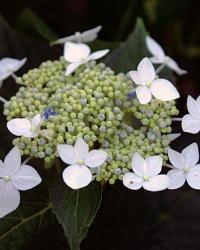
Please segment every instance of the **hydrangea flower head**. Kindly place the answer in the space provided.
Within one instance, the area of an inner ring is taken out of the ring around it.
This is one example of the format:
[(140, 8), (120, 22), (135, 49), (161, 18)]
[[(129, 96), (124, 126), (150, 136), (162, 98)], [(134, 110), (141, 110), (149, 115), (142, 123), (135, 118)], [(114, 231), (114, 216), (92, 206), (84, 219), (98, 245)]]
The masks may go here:
[(155, 40), (148, 36), (146, 36), (146, 44), (148, 49), (153, 56), (153, 57), (150, 58), (151, 62), (155, 64), (164, 64), (167, 66), (172, 70), (176, 72), (177, 74), (182, 75), (187, 73), (188, 72), (180, 68), (176, 62), (171, 58), (168, 56), (166, 56), (164, 51), (162, 48)]
[(78, 138), (74, 146), (74, 147), (70, 145), (58, 145), (57, 147), (58, 153), (62, 160), (66, 163), (70, 165), (63, 171), (63, 177), (64, 181), (67, 185), (73, 189), (79, 189), (84, 187), (88, 185), (92, 180), (92, 176), (91, 172), (88, 168), (96, 168), (103, 164), (107, 158), (108, 156), (106, 152), (102, 150), (93, 150), (89, 152), (89, 148), (87, 143), (81, 138)]
[(152, 192), (157, 191), (161, 191), (169, 187), (169, 180), (168, 176), (163, 174), (158, 174), (160, 173), (162, 169), (162, 165), (163, 161), (161, 156), (152, 156), (148, 157), (144, 160), (138, 153), (133, 154), (132, 163), (132, 169), (134, 173), (126, 173), (123, 178), (123, 184), (130, 189), (135, 190), (137, 190), (143, 187), (145, 189)]
[(182, 128), (184, 132), (186, 132), (194, 134), (198, 133), (200, 130), (200, 95), (196, 100), (190, 96), (188, 96), (187, 101), (187, 107), (189, 114), (184, 115), (184, 116), (182, 119)]
[(62, 38), (59, 39), (53, 42), (52, 41), (52, 45), (59, 44), (63, 44), (67, 42), (84, 43), (88, 43), (94, 41), (96, 39), (99, 32), (102, 28), (102, 26), (98, 26), (96, 27), (88, 30), (81, 33), (82, 32), (75, 32), (73, 35)]
[(2, 81), (9, 77), (10, 76), (15, 72), (19, 70), (25, 63), (27, 59), (25, 58), (21, 60), (10, 58), (4, 58), (0, 60), (0, 81)]
[(163, 101), (168, 101), (173, 100), (179, 98), (179, 94), (176, 89), (170, 81), (163, 79), (156, 79), (156, 75), (155, 70), (151, 62), (148, 58), (144, 58), (139, 64), (137, 68), (137, 71), (130, 71), (129, 74), (131, 78), (136, 84), (137, 85), (136, 90), (136, 94), (141, 104), (146, 104), (150, 102), (152, 98), (152, 95), (156, 98)]
[(64, 48), (64, 57), (66, 61), (70, 63), (67, 67), (66, 72), (66, 76), (67, 76), (73, 73), (79, 66), (88, 62), (92, 60), (96, 60), (101, 58), (106, 55), (109, 51), (108, 49), (98, 51), (91, 53), (90, 47), (85, 44), (80, 43), (78, 44), (70, 42), (66, 42)]
[(168, 150), (168, 153), (169, 159), (172, 165), (172, 170), (171, 170), (166, 174), (170, 177), (170, 182), (169, 189), (175, 189), (179, 188), (184, 185), (184, 184), (187, 180), (188, 185), (193, 188), (196, 189), (200, 189), (200, 164), (197, 164), (199, 160), (199, 151), (197, 143), (193, 143), (184, 149), (183, 149), (181, 153), (178, 152), (171, 149)]
[(20, 195), (19, 190), (22, 191), (28, 190), (40, 184), (41, 179), (36, 170), (28, 165), (21, 165), (21, 156), (18, 147), (14, 147), (6, 156), (4, 162), (0, 161), (0, 214), (0, 218), (4, 217), (4, 216), (13, 211), (19, 206), (20, 202)]

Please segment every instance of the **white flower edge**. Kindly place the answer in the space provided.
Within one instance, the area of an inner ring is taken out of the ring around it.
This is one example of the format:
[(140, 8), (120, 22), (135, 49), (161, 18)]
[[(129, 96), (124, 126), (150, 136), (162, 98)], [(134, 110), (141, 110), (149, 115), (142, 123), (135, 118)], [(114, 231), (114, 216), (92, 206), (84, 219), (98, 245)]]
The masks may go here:
[(77, 138), (75, 145), (73, 146), (65, 144), (58, 145), (57, 148), (58, 153), (62, 161), (69, 165), (63, 172), (63, 179), (67, 186), (68, 186), (73, 189), (79, 189), (87, 186), (92, 180), (92, 176), (91, 172), (88, 168), (96, 168), (100, 166), (104, 163), (108, 156), (106, 152), (102, 150), (93, 150), (89, 152), (89, 147), (87, 143), (81, 138)]
[(176, 61), (174, 61), (171, 57), (167, 56), (166, 55), (164, 51), (160, 45), (152, 38), (150, 36), (146, 36), (146, 45), (149, 51), (149, 52), (154, 56), (149, 59), (155, 64), (164, 64), (174, 71), (179, 75), (182, 75), (187, 74), (187, 71), (180, 68)]
[(7, 122), (7, 127), (9, 131), (13, 134), (17, 136), (22, 136), (26, 137), (31, 138), (37, 137), (38, 133), (38, 131), (42, 122), (42, 119), (40, 114), (38, 114), (31, 119), (27, 118), (16, 118), (11, 120)]
[(194, 189), (200, 190), (200, 165), (198, 164), (197, 164), (199, 160), (199, 151), (197, 143), (193, 143), (183, 149), (181, 153), (178, 152), (172, 149), (169, 149), (168, 152), (169, 159), (172, 165), (172, 170), (171, 170), (166, 174), (170, 177), (170, 182), (169, 189), (175, 189), (179, 188), (183, 186), (186, 181), (190, 187)]
[(133, 173), (126, 173), (123, 177), (123, 185), (132, 190), (137, 190), (143, 187), (145, 190), (153, 192), (160, 191), (167, 189), (169, 185), (169, 178), (168, 176), (163, 174), (158, 174), (160, 173), (162, 169), (162, 165), (163, 161), (161, 156), (151, 156), (145, 159), (142, 158), (140, 154), (136, 153), (135, 153), (132, 158), (132, 167)]
[(2, 81), (9, 77), (11, 75), (15, 72), (17, 71), (26, 63), (27, 59), (28, 58), (24, 58), (20, 60), (12, 58), (4, 58), (0, 60), (0, 81)]
[(90, 47), (85, 44), (80, 43), (78, 44), (70, 42), (66, 42), (64, 48), (64, 57), (66, 61), (70, 63), (67, 67), (66, 70), (65, 75), (67, 76), (73, 73), (79, 66), (88, 62), (92, 60), (97, 60), (105, 56), (109, 51), (108, 49), (98, 51), (91, 53)]
[(79, 32), (75, 32), (74, 35), (69, 36), (62, 38), (59, 39), (51, 43), (51, 45), (62, 44), (66, 43), (67, 42), (71, 42), (84, 43), (88, 43), (93, 41), (97, 38), (98, 34), (102, 28), (102, 26), (100, 25), (96, 27), (88, 30), (81, 33)]
[(137, 85), (136, 90), (136, 94), (138, 99), (141, 104), (146, 104), (150, 102), (152, 98), (152, 94), (156, 99), (163, 101), (169, 101), (174, 100), (180, 97), (179, 93), (170, 81), (163, 79), (156, 79), (156, 75), (155, 70), (151, 62), (148, 58), (144, 57), (140, 62), (137, 67), (137, 71), (130, 71), (129, 74), (131, 78), (136, 85)]
[(186, 132), (193, 134), (199, 133), (200, 129), (200, 95), (196, 100), (191, 96), (189, 95), (187, 99), (187, 107), (189, 114), (184, 115), (182, 119), (182, 123), (181, 123), (183, 131)]
[(6, 155), (4, 162), (0, 161), (0, 201), (1, 199), (0, 206), (0, 218), (2, 218), (13, 211), (19, 206), (20, 202), (20, 195), (19, 190), (23, 191), (31, 189), (40, 184), (42, 180), (41, 178), (35, 169), (28, 165), (21, 165), (21, 159), (20, 150), (16, 146)]

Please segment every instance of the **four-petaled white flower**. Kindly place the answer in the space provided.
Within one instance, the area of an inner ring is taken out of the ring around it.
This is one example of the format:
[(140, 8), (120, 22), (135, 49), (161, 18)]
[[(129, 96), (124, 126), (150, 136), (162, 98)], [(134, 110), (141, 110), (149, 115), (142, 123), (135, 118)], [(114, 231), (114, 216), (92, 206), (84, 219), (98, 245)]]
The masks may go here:
[(10, 76), (15, 72), (19, 70), (25, 63), (27, 59), (28, 58), (25, 58), (21, 60), (10, 58), (4, 58), (0, 60), (0, 81), (2, 81), (4, 80)]
[(83, 32), (75, 32), (74, 35), (69, 36), (62, 38), (61, 38), (51, 43), (52, 45), (57, 44), (63, 44), (67, 42), (71, 42), (84, 43), (88, 43), (94, 41), (97, 37), (98, 34), (102, 27), (103, 26), (98, 26), (94, 28)]
[(70, 63), (67, 67), (65, 75), (69, 75), (75, 71), (79, 66), (88, 62), (91, 60), (96, 60), (101, 58), (106, 55), (109, 51), (108, 49), (97, 51), (93, 53), (91, 53), (90, 47), (85, 44), (79, 43), (79, 44), (68, 42), (66, 42), (64, 48), (64, 59)]
[(31, 119), (27, 118), (16, 118), (11, 120), (7, 122), (7, 127), (9, 131), (13, 134), (17, 136), (22, 136), (32, 138), (37, 137), (38, 135), (39, 130), (42, 123), (43, 119), (40, 114), (38, 114)]
[(136, 87), (136, 94), (141, 104), (146, 104), (150, 102), (152, 98), (152, 95), (156, 98), (163, 101), (168, 101), (173, 100), (177, 98), (179, 98), (179, 93), (170, 81), (163, 79), (156, 79), (156, 75), (155, 70), (151, 62), (148, 58), (144, 58), (139, 64), (137, 68), (137, 71), (130, 71), (129, 73), (132, 80), (138, 85), (140, 85)]
[(153, 39), (151, 37), (147, 36), (146, 39), (146, 44), (148, 49), (153, 56), (153, 57), (150, 58), (151, 62), (155, 64), (163, 64), (167, 66), (178, 74), (181, 75), (186, 74), (187, 72), (179, 67), (177, 63), (171, 58), (168, 56), (166, 56), (164, 51), (160, 45)]
[(171, 149), (168, 150), (168, 155), (173, 169), (168, 172), (167, 174), (170, 178), (170, 182), (169, 189), (175, 189), (179, 188), (184, 185), (185, 181), (187, 181), (188, 185), (193, 188), (195, 189), (199, 189), (200, 191), (200, 164), (197, 164), (199, 160), (199, 151), (197, 143), (192, 143), (192, 144), (188, 146), (180, 153)]
[(132, 163), (132, 169), (135, 173), (126, 173), (123, 178), (123, 184), (128, 188), (133, 190), (137, 190), (141, 188), (142, 187), (147, 190), (153, 192), (157, 191), (161, 191), (169, 187), (169, 179), (167, 175), (161, 174), (159, 175), (162, 169), (162, 165), (163, 161), (161, 156), (152, 156), (148, 157), (144, 160), (138, 153), (133, 154)]
[(4, 216), (13, 211), (19, 206), (20, 202), (20, 194), (18, 190), (23, 191), (31, 189), (41, 183), (41, 178), (35, 169), (28, 165), (21, 165), (21, 156), (18, 147), (14, 147), (7, 155), (5, 158), (4, 163), (0, 160), (0, 218), (4, 217)]
[(91, 172), (88, 168), (94, 168), (98, 167), (104, 163), (108, 156), (106, 152), (102, 150), (93, 150), (89, 152), (89, 148), (87, 144), (82, 138), (78, 138), (76, 142), (74, 147), (70, 145), (65, 145), (67, 144), (57, 146), (57, 150), (60, 157), (63, 161), (64, 162), (70, 165), (63, 171), (63, 177), (64, 181), (67, 185), (73, 189), (79, 189), (84, 187), (88, 185), (92, 180), (92, 176)]
[(200, 130), (200, 95), (196, 100), (189, 96), (188, 95), (187, 102), (187, 107), (189, 114), (184, 115), (182, 119), (182, 128), (184, 132), (188, 132), (194, 134), (198, 133)]

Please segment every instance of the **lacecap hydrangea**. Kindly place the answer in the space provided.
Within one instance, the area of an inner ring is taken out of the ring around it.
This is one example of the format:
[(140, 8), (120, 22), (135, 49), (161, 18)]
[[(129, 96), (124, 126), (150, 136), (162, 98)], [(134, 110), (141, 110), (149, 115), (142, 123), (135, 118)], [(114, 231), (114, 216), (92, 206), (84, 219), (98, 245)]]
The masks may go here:
[(95, 177), (97, 181), (108, 182), (113, 185), (117, 179), (122, 180), (124, 175), (131, 170), (131, 159), (134, 153), (138, 153), (145, 158), (149, 156), (158, 155), (162, 156), (164, 163), (168, 160), (167, 153), (171, 139), (170, 135), (171, 129), (172, 117), (178, 115), (178, 111), (175, 105), (175, 101), (164, 102), (157, 99), (153, 99), (147, 104), (143, 105), (135, 98), (134, 85), (128, 74), (115, 74), (114, 71), (102, 63), (96, 63), (96, 61), (91, 61), (80, 66), (73, 75), (65, 76), (65, 71), (68, 63), (62, 56), (59, 60), (43, 62), (38, 68), (32, 69), (22, 76), (17, 78), (17, 82), (23, 85), (16, 94), (9, 101), (4, 104), (4, 115), (6, 115), (8, 121), (14, 118), (32, 118), (39, 113), (43, 118), (41, 125), (38, 131), (38, 135), (33, 138), (29, 138), (21, 136), (13, 140), (13, 144), (18, 146), (22, 155), (29, 155), (37, 158), (44, 159), (46, 167), (50, 167), (58, 155), (57, 149), (57, 145), (62, 144), (73, 145), (79, 137), (84, 139), (88, 144), (91, 149), (102, 149), (108, 153), (108, 157), (106, 161), (96, 173)]

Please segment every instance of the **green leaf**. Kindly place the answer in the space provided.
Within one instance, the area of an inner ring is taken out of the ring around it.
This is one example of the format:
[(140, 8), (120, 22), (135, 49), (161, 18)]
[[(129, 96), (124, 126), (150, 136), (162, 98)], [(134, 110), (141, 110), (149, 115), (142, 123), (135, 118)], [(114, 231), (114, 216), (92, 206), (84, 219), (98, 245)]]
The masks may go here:
[(86, 237), (89, 228), (94, 219), (101, 202), (102, 193), (100, 184), (96, 182), (91, 183), (88, 187), (78, 190), (73, 190), (66, 186), (61, 178), (56, 182), (50, 193), (50, 199), (52, 200), (53, 210), (58, 220), (62, 225), (69, 243), (71, 250), (79, 250), (81, 241)]
[(133, 31), (129, 36), (128, 39), (124, 42), (116, 49), (107, 56), (105, 60), (105, 64), (109, 66), (116, 72), (123, 72), (125, 73), (131, 70), (136, 68), (139, 61), (145, 57), (150, 55), (148, 51), (147, 50), (145, 43), (145, 38), (147, 34), (147, 32), (144, 25), (142, 20), (138, 17), (135, 27)]
[(40, 197), (41, 193), (41, 189), (40, 192), (35, 192), (27, 191), (26, 193), (27, 197), (23, 197), (20, 205), (18, 209), (14, 212), (5, 217), (0, 220), (0, 250), (7, 250), (5, 249), (14, 250), (23, 250), (28, 248), (31, 249), (29, 245), (35, 235), (40, 232), (40, 230), (51, 223), (52, 223), (52, 217), (51, 204), (47, 201)]
[(34, 13), (34, 11), (29, 8), (24, 8), (18, 17), (17, 22), (17, 27), (21, 30), (22, 30), (28, 34), (34, 34), (48, 41), (53, 41), (57, 39), (58, 38), (57, 36), (47, 25), (38, 15)]

